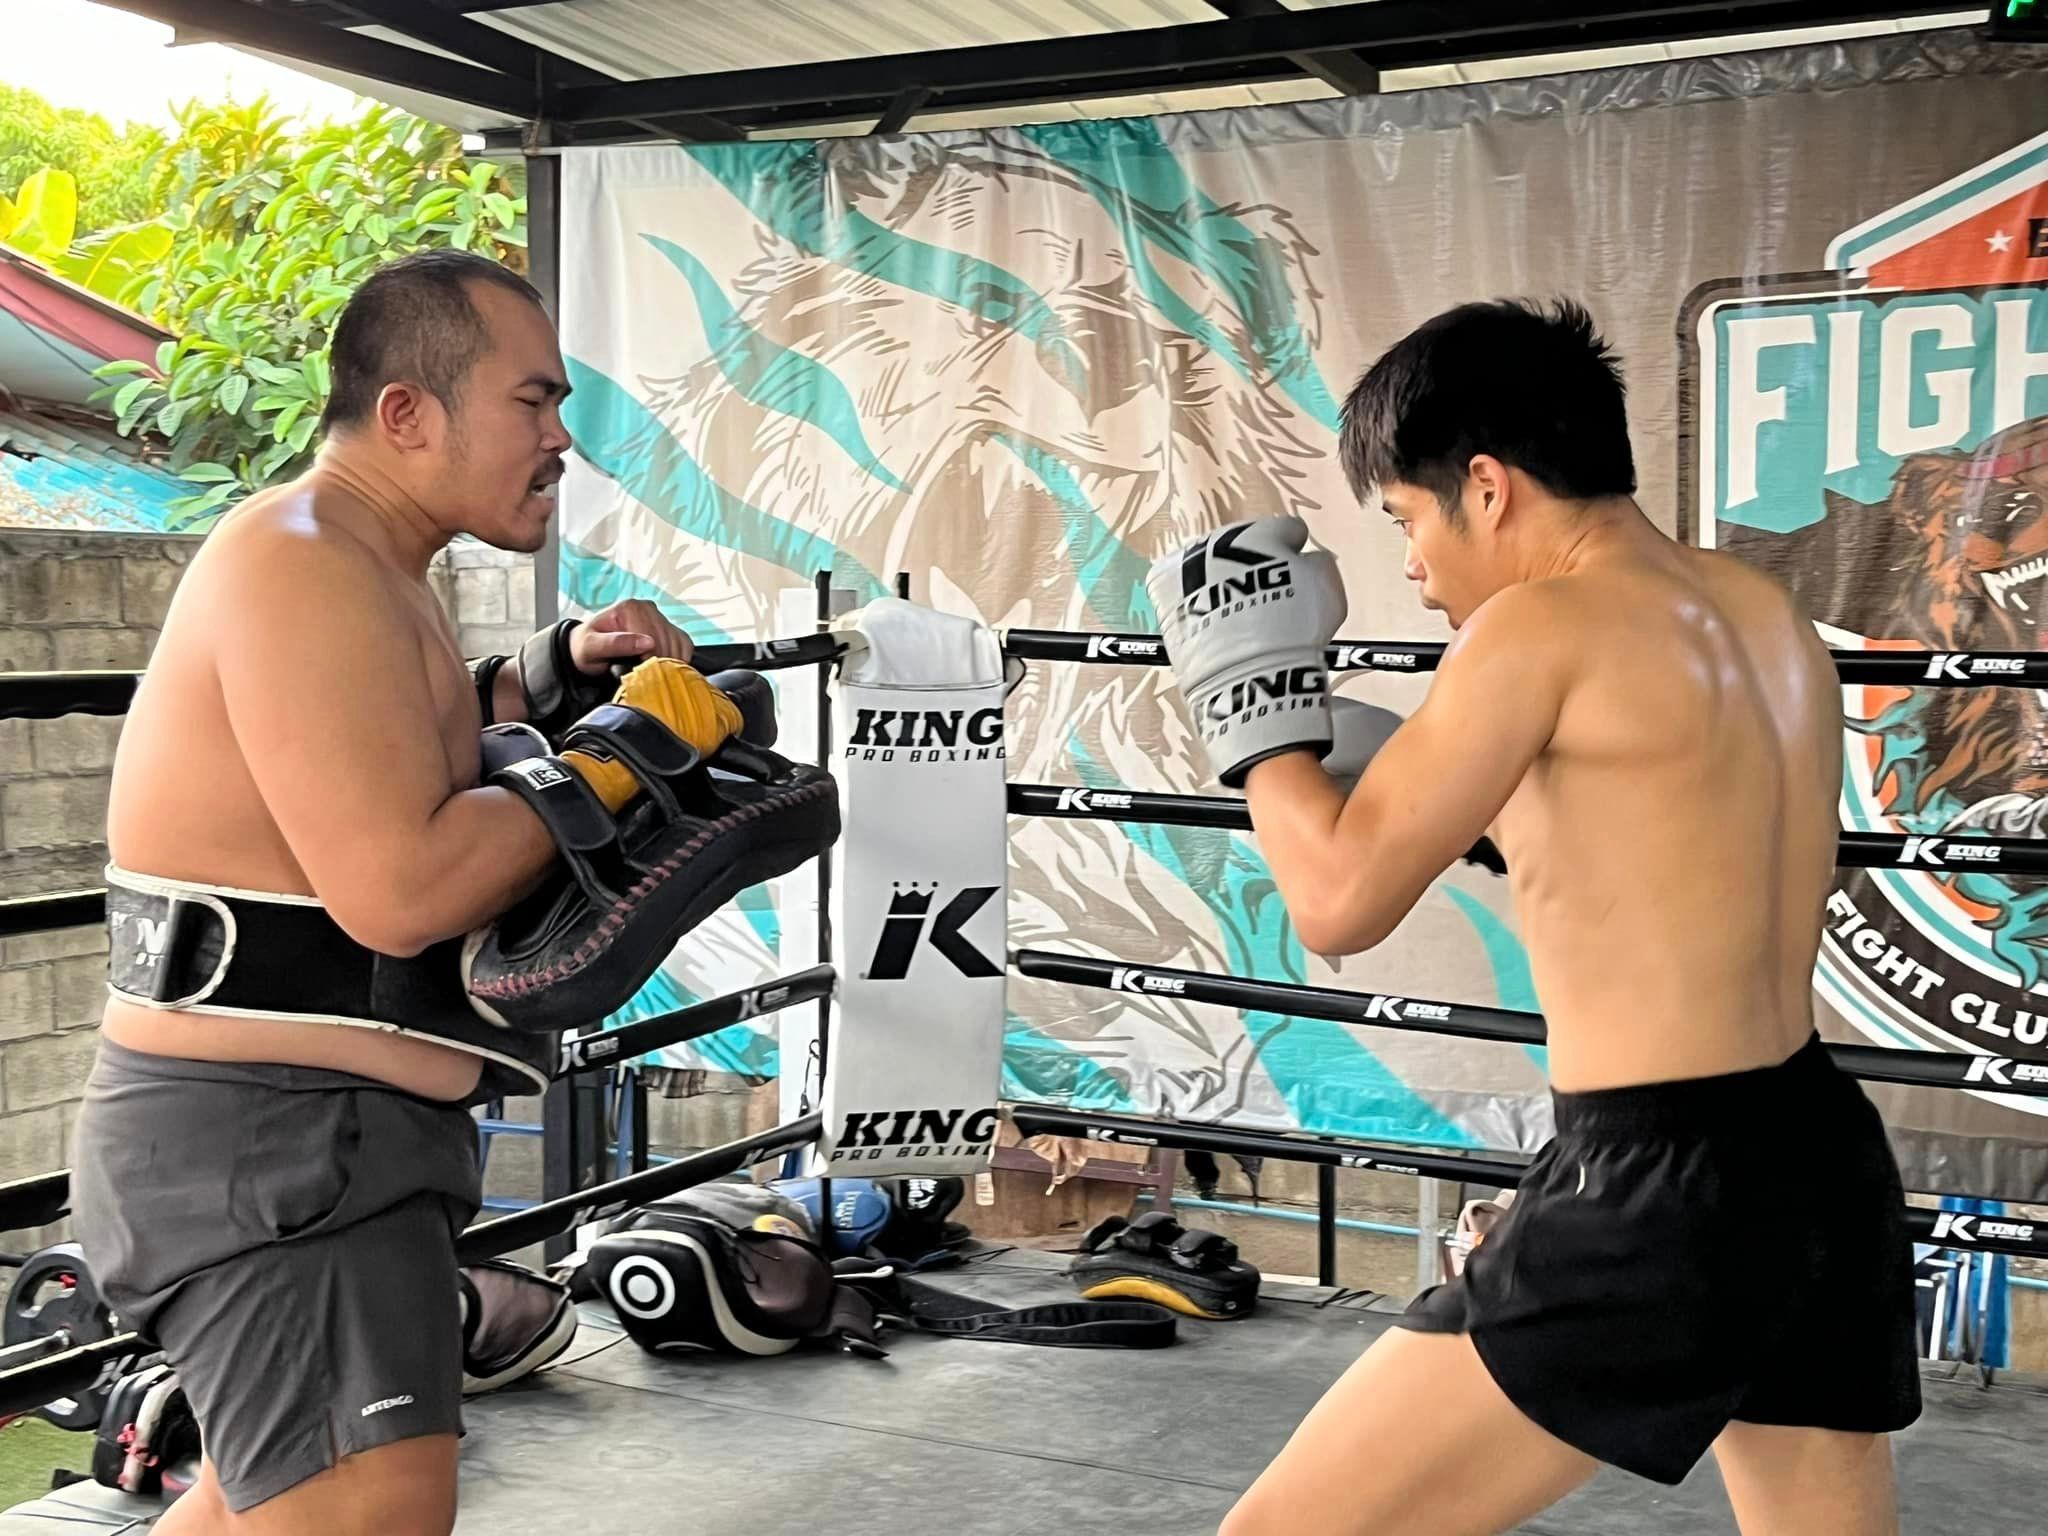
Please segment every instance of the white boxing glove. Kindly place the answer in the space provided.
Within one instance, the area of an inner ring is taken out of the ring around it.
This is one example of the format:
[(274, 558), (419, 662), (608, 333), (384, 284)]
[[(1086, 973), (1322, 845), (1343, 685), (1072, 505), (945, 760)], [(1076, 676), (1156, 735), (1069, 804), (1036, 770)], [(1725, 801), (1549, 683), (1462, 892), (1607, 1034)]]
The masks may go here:
[(1334, 560), (1325, 551), (1304, 552), (1308, 529), (1301, 519), (1285, 515), (1228, 525), (1155, 562), (1146, 580), (1178, 686), (1190, 708), (1214, 775), (1226, 788), (1241, 788), (1252, 765), (1284, 751), (1306, 749), (1326, 757), (1333, 739), (1325, 652), (1348, 610)]

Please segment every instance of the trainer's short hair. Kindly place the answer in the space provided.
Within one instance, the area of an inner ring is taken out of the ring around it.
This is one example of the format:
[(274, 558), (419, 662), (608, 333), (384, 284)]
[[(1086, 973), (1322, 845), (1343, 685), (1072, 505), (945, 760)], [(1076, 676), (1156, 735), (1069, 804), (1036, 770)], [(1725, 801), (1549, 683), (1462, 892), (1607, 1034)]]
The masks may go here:
[(499, 263), (471, 252), (448, 248), (411, 253), (375, 270), (351, 295), (338, 320), (330, 347), (331, 391), (320, 422), (323, 432), (358, 424), (370, 418), (381, 390), (394, 381), (414, 384), (434, 395), (451, 414), (457, 410), (467, 376), (492, 345), (488, 324), (469, 293), (471, 283), (490, 283), (542, 305), (541, 295), (527, 280)]

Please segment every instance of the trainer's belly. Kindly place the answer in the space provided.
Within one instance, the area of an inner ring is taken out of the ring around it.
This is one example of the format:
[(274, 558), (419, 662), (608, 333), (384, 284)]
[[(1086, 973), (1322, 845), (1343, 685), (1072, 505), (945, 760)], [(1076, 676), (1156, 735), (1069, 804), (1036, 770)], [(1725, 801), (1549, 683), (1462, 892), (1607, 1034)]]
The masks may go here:
[(379, 1030), (281, 1019), (231, 1018), (150, 1009), (110, 997), (103, 1018), (103, 1035), (125, 1048), (148, 1054), (208, 1061), (273, 1063), (341, 1071), (378, 1081), (425, 1099), (460, 1101), (474, 1089), (482, 1072), (482, 1059), (456, 1049)]

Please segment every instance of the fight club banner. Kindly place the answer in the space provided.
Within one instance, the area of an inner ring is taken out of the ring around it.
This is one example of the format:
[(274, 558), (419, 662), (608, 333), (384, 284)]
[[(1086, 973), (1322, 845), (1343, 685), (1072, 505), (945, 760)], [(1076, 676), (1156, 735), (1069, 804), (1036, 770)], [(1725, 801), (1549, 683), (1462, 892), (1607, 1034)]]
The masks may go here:
[[(1831, 238), (1819, 270), (1708, 282), (1694, 293), (1683, 323), (1687, 436), (1681, 520), (1700, 543), (1728, 550), (1787, 582), (1835, 646), (1927, 648), (1933, 677), (1997, 684), (2015, 662), (1972, 652), (2048, 649), (2048, 132), (2041, 133), (1870, 216)], [(1996, 1094), (1998, 1086), (2048, 1073), (2048, 883), (1994, 870), (1939, 873), (1913, 867), (1911, 852), (1953, 834), (2048, 837), (2048, 709), (2032, 687), (1845, 689), (1848, 720), (1841, 805), (1844, 826), (1907, 834), (1906, 868), (1843, 871), (1829, 900), (1817, 978), (1818, 994), (1842, 1025), (1879, 1044), (1974, 1053), (1983, 1092), (1974, 1099), (1889, 1091), (1891, 1116), (1931, 1175), (1942, 1171), (1942, 1131), (1977, 1131), (2037, 1144), (2048, 1132), (2048, 1101)], [(2022, 1168), (2006, 1169), (1999, 1185), (2026, 1184)]]
[(986, 1167), (994, 1143), (1004, 1021), (1007, 898), (1003, 662), (997, 638), (986, 626), (893, 599), (871, 603), (841, 627), (851, 643), (835, 692), (834, 771), (840, 786), (844, 824), (831, 910), (841, 955), (838, 1016), (828, 1044), (820, 1151), (827, 1175), (969, 1174)]
[[(1334, 451), (1342, 398), (1378, 353), (1432, 313), (1475, 298), (1568, 294), (1587, 303), (1625, 364), (1642, 506), (1659, 525), (1782, 572), (1838, 644), (1933, 646), (1948, 654), (2039, 645), (2048, 560), (2035, 422), (2048, 413), (2038, 137), (2048, 130), (2048, 54), (1952, 30), (1215, 113), (837, 139), (567, 152), (563, 170), (563, 331), (576, 450), (562, 495), (560, 583), (567, 611), (653, 594), (702, 641), (769, 637), (823, 569), (859, 603), (886, 597), (904, 571), (920, 604), (994, 627), (1156, 634), (1143, 576), (1153, 557), (1228, 519), (1291, 511), (1338, 557), (1351, 610), (1346, 639), (1445, 640), (1402, 576), (1399, 533), (1348, 494)], [(1449, 1147), (1531, 1151), (1552, 1129), (1542, 1050), (1013, 978), (1002, 1057), (1002, 1094), (1015, 1101)], [(1445, 874), (1386, 944), (1334, 963), (1303, 950), (1250, 835), (1097, 818), (1010, 817), (1008, 942), (1160, 967), (1540, 1010), (1504, 882), (1464, 865)], [(2038, 1061), (2040, 890), (2015, 879), (1899, 868), (1840, 880), (1815, 999), (1828, 1038), (1984, 1052), (1988, 1063)], [(1919, 835), (2025, 825), (2048, 786), (2043, 703), (2028, 689), (1853, 690), (1843, 822)], [(1164, 668), (1036, 661), (1007, 706), (1004, 747), (1013, 780), (1094, 790), (1200, 792), (1205, 777)], [(1985, 1080), (1982, 1094), (1876, 1089), (1913, 1181), (1931, 1189), (2048, 1198), (2048, 1126)], [(727, 929), (680, 949), (664, 975), (676, 992), (709, 995), (776, 973), (777, 912), (752, 911), (744, 962), (720, 949)], [(1406, 714), (1429, 679), (1374, 673), (1343, 688)], [(841, 964), (868, 959), (842, 930)]]

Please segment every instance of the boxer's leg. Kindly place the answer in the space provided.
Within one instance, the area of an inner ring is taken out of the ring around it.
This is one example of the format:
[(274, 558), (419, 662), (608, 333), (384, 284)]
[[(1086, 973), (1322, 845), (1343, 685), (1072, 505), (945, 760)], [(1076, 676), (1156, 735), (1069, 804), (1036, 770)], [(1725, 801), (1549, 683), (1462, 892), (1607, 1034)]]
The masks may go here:
[(1725, 1429), (1713, 1449), (1743, 1536), (1805, 1536), (1824, 1530), (1832, 1536), (1895, 1536), (1899, 1529), (1889, 1436), (1736, 1422)]
[(1277, 1458), (1225, 1519), (1220, 1536), (1494, 1536), (1545, 1508), (1586, 1480), (1599, 1464), (1523, 1416), (1494, 1382), (1468, 1336), (1393, 1329), (1384, 1334), (1321, 1399)]

